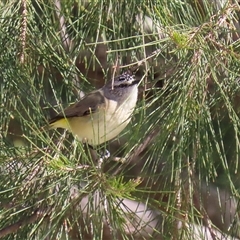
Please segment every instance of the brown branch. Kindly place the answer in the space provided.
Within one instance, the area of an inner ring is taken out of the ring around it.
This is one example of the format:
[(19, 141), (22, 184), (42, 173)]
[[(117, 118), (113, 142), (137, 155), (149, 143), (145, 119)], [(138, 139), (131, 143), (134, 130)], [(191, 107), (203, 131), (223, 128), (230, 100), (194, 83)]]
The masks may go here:
[[(126, 164), (133, 163), (139, 160), (139, 156), (143, 151), (147, 149), (148, 145), (149, 147), (158, 135), (160, 130), (160, 129), (156, 127), (145, 137), (143, 141), (140, 145), (136, 147), (132, 154), (129, 155), (131, 156), (124, 158), (115, 158), (112, 160)], [(114, 175), (118, 174), (121, 170), (121, 168), (118, 168), (114, 173)]]
[(117, 71), (119, 71), (119, 57), (117, 57), (115, 64), (112, 68), (113, 68), (112, 81), (112, 89), (113, 89), (115, 74), (116, 76)]
[[(202, 216), (203, 222), (207, 229), (208, 229), (211, 236), (213, 240), (217, 240), (216, 235), (212, 226), (213, 226), (212, 222), (206, 210), (202, 204), (200, 202), (201, 197), (199, 193), (199, 191), (195, 191), (194, 195), (194, 199), (197, 209), (198, 207), (202, 214)], [(199, 186), (197, 186), (197, 181), (194, 176), (194, 186), (196, 189), (201, 187)]]
[(24, 53), (26, 42), (26, 38), (27, 22), (27, 0), (22, 0), (21, 3), (21, 12), (22, 18), (20, 30), (20, 37), (21, 49), (19, 55), (20, 63), (23, 64), (24, 62)]
[(131, 155), (128, 160), (130, 162), (132, 161), (138, 156), (152, 143), (159, 133), (160, 129), (158, 128), (154, 128), (145, 138), (141, 144), (136, 148), (135, 149), (133, 153)]
[(140, 60), (129, 64), (127, 65), (119, 66), (120, 70), (121, 68), (132, 67), (131, 71), (133, 72), (137, 71), (137, 70), (141, 65), (145, 63), (150, 59), (158, 55), (161, 51), (162, 50), (158, 49), (152, 52), (152, 53)]
[[(60, 26), (60, 33), (63, 46), (66, 52), (70, 53), (69, 52), (73, 44), (67, 31), (65, 19), (64, 17), (61, 13), (61, 4), (60, 0), (55, 0), (54, 3), (55, 8), (57, 17), (58, 17)], [(80, 85), (79, 87), (80, 80), (77, 74), (75, 72), (73, 78), (74, 86), (77, 87), (79, 89)], [(85, 95), (83, 91), (80, 90), (76, 90), (76, 88), (72, 89), (74, 90), (75, 94), (80, 95), (78, 96), (82, 97)], [(70, 59), (70, 63), (74, 65), (75, 67), (75, 63)]]
[(21, 228), (28, 224), (34, 223), (35, 222), (41, 218), (43, 217), (46, 218), (49, 214), (50, 211), (45, 209), (36, 209), (33, 213), (32, 215), (28, 216), (23, 218), (17, 222), (4, 228), (0, 230), (0, 238), (4, 237), (12, 233), (16, 232)]
[(61, 14), (61, 5), (60, 0), (55, 0), (54, 3), (57, 16), (59, 18), (60, 28), (60, 32), (63, 45), (66, 51), (69, 52), (71, 46), (71, 42), (69, 36), (67, 32), (64, 16), (62, 15)]

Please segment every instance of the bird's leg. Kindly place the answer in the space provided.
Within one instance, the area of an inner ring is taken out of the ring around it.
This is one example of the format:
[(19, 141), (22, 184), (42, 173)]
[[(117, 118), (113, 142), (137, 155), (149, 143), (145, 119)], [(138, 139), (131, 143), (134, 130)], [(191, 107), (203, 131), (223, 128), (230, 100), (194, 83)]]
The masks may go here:
[(111, 156), (110, 152), (106, 149), (102, 150), (104, 151), (100, 151), (100, 158), (107, 159)]
[(90, 151), (93, 158), (94, 159), (96, 159), (97, 165), (100, 170), (103, 162), (103, 161), (109, 158), (111, 154), (110, 153), (106, 148), (102, 148), (99, 152), (98, 154), (97, 151), (93, 146), (92, 146), (88, 144), (86, 146), (88, 147)]
[(98, 160), (98, 168), (101, 169), (103, 161), (109, 158), (110, 156), (110, 152), (106, 149), (100, 151), (100, 156)]

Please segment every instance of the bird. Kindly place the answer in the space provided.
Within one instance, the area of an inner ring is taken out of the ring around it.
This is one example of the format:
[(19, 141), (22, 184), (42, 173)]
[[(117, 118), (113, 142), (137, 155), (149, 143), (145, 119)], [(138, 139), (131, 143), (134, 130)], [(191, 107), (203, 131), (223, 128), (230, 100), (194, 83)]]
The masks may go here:
[(68, 107), (51, 119), (49, 121), (49, 125), (50, 129), (62, 128), (68, 130), (82, 142), (87, 144), (92, 147), (100, 145), (116, 137), (127, 125), (130, 122), (132, 115), (137, 103), (138, 93), (138, 85), (139, 81), (137, 81), (134, 74), (130, 71), (126, 71), (112, 79), (109, 79), (103, 87), (97, 90), (91, 92), (86, 95), (76, 103)]

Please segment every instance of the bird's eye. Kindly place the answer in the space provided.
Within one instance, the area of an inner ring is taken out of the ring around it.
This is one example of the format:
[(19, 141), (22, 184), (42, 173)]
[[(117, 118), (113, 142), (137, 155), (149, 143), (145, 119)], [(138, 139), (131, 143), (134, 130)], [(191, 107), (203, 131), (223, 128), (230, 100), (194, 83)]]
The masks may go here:
[(123, 73), (123, 74), (119, 76), (119, 81), (127, 81), (132, 80), (133, 77), (130, 75), (126, 73)]
[(125, 74), (123, 74), (119, 76), (119, 81), (124, 81), (129, 77)]

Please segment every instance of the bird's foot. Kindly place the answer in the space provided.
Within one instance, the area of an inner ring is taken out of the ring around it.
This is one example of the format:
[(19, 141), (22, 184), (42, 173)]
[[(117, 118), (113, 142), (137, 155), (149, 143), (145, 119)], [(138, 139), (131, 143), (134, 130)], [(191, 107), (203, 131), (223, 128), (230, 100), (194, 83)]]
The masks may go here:
[(107, 149), (103, 149), (105, 150), (100, 152), (100, 156), (98, 160), (98, 168), (102, 169), (101, 168), (102, 164), (104, 160), (108, 159), (110, 157), (110, 153)]
[(108, 159), (111, 155), (109, 151), (106, 149), (104, 149), (104, 150), (100, 152), (100, 158), (104, 159)]

